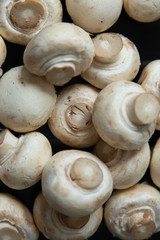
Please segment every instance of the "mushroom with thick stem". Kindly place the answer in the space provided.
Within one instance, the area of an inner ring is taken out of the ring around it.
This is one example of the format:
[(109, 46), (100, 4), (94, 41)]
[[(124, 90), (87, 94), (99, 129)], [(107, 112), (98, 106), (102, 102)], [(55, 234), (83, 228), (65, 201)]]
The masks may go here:
[(154, 187), (146, 183), (138, 183), (132, 187), (124, 190), (116, 190), (112, 195), (105, 205), (104, 210), (104, 217), (106, 225), (108, 229), (114, 236), (124, 240), (138, 240), (149, 239), (152, 235), (160, 230), (160, 214), (159, 216), (160, 208), (160, 192)]
[(62, 21), (63, 8), (60, 0), (21, 0), (17, 1), (11, 0), (1, 0), (0, 5), (0, 33), (7, 41), (18, 44), (22, 45), (26, 45), (36, 34), (49, 24)]
[(155, 145), (153, 147), (151, 156), (150, 169), (150, 176), (154, 184), (159, 188), (160, 188), (160, 139), (159, 137), (156, 141)]
[(23, 133), (35, 130), (37, 129), (46, 123), (48, 119), (51, 115), (55, 105), (56, 99), (56, 94), (54, 86), (47, 82), (43, 77), (39, 77), (30, 73), (23, 65), (21, 66), (15, 67), (9, 70), (1, 77), (0, 82), (0, 121), (5, 127), (10, 129), (16, 132), (21, 132)]
[(0, 78), (2, 76), (3, 72), (2, 68), (1, 68), (6, 58), (7, 54), (7, 47), (3, 38), (0, 36)]
[(5, 129), (0, 132), (0, 178), (3, 183), (7, 186), (13, 189), (25, 189), (30, 187), (37, 183), (41, 178), (42, 171), (48, 161), (52, 155), (52, 149), (49, 140), (41, 133), (36, 131), (24, 134), (19, 137), (14, 136), (8, 129)]
[(100, 91), (94, 103), (92, 116), (92, 120), (95, 128), (97, 132), (102, 140), (110, 145), (114, 148), (119, 148), (125, 150), (137, 150), (141, 148), (145, 143), (149, 141), (155, 130), (156, 122), (160, 110), (160, 106), (159, 99), (155, 96), (146, 92), (141, 85), (134, 82), (124, 81), (120, 81), (111, 83)]
[(42, 192), (46, 199), (48, 203), (66, 216), (77, 217), (85, 216), (89, 215), (99, 208), (103, 203), (107, 201), (111, 194), (113, 189), (113, 180), (110, 172), (107, 166), (99, 159), (95, 156), (89, 152), (80, 150), (63, 150), (53, 155), (44, 168), (42, 175), (41, 181), (42, 185)]
[(147, 23), (150, 22), (156, 21), (160, 19), (160, 1), (158, 0), (148, 0), (150, 1), (142, 0), (124, 0), (123, 3), (124, 8), (129, 17), (130, 17), (135, 20), (139, 22)]
[(59, 212), (54, 208), (49, 205), (46, 200), (41, 191), (37, 196), (34, 202), (33, 209), (33, 217), (37, 227), (38, 227), (39, 231), (42, 232), (45, 237), (51, 240), (84, 240), (93, 235), (97, 230), (102, 220), (103, 216), (103, 210), (102, 206), (99, 208), (94, 212), (88, 216), (78, 217), (69, 217)]
[(87, 32), (81, 28), (71, 23), (63, 22), (59, 22), (46, 27), (31, 40), (27, 45), (24, 52), (23, 59), (24, 64), (27, 69), (31, 72), (39, 76), (45, 76), (48, 81), (57, 86), (62, 86), (69, 81), (74, 77), (79, 75), (87, 69), (91, 63), (93, 59), (94, 55), (94, 46), (91, 38)]
[(89, 32), (93, 33), (97, 33), (102, 32), (109, 29), (109, 28), (115, 24), (119, 17), (121, 13), (123, 4), (123, 0), (111, 0), (113, 1), (107, 0), (88, 0), (87, 2), (84, 0), (79, 1), (69, 0), (65, 0), (67, 11), (71, 18), (74, 23)]
[[(142, 71), (142, 72), (138, 80), (138, 83), (149, 93), (151, 93), (160, 99), (160, 59), (157, 59), (150, 62), (146, 65)], [(159, 115), (156, 124), (156, 130), (160, 130), (160, 113)]]
[(38, 240), (39, 235), (39, 231), (34, 222), (32, 214), (30, 211), (19, 199), (12, 195), (7, 193), (0, 193), (0, 238), (2, 239), (23, 240)]
[(96, 87), (101, 89), (103, 88), (112, 82), (121, 80), (125, 80), (132, 81), (136, 76), (139, 70), (141, 62), (140, 61), (140, 56), (138, 50), (133, 42), (124, 36), (120, 34), (112, 33), (102, 33), (97, 35), (97, 36), (93, 38), (93, 42), (95, 47), (95, 55), (92, 63), (89, 67), (85, 72), (81, 74), (81, 77)]
[(93, 149), (93, 154), (94, 154), (106, 164), (110, 171), (112, 175), (113, 179), (113, 188), (116, 189), (125, 189), (130, 187), (134, 185), (140, 181), (142, 179), (146, 172), (149, 166), (150, 162), (150, 147), (148, 143), (146, 143), (142, 146), (140, 150), (126, 150), (116, 149), (112, 147), (106, 143), (101, 139), (100, 139)]
[(99, 139), (99, 137), (92, 123), (92, 111), (94, 102), (99, 92), (99, 90), (88, 84), (79, 83), (75, 83), (61, 89), (57, 94), (57, 99), (54, 110), (51, 116), (48, 121), (48, 126), (51, 131), (59, 140), (65, 144), (73, 147), (80, 148), (89, 147), (95, 144)]

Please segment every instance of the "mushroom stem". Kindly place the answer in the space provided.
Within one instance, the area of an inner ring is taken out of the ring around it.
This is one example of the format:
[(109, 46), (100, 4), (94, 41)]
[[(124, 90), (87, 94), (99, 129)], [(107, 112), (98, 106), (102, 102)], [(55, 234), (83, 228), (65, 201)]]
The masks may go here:
[(4, 222), (0, 222), (0, 236), (3, 236), (3, 239), (8, 239), (17, 240), (21, 240), (23, 239), (21, 235), (20, 234), (20, 233), (16, 227), (6, 221), (7, 222), (2, 221)]
[(120, 36), (120, 35), (112, 33), (106, 33), (98, 35), (93, 39), (93, 41), (95, 49), (95, 55), (94, 59), (103, 64), (103, 63), (106, 64), (117, 62), (118, 58), (120, 57), (120, 53), (123, 47), (123, 44), (122, 39)]
[[(151, 94), (148, 93), (144, 93), (132, 98), (127, 108), (128, 115), (132, 122), (138, 125), (146, 125), (151, 123), (155, 121), (158, 117), (158, 116), (160, 109), (160, 104), (158, 98)], [(131, 106), (132, 104), (132, 108)]]
[(2, 130), (0, 133), (0, 163), (2, 163), (3, 159), (8, 153), (14, 149), (18, 142), (18, 138), (12, 134), (9, 130), (5, 129), (6, 130)]
[(100, 185), (102, 181), (103, 177), (103, 174), (100, 168), (97, 163), (87, 158), (78, 158), (74, 163), (72, 166), (70, 174), (72, 181), (74, 181), (81, 187), (87, 189), (94, 189)]

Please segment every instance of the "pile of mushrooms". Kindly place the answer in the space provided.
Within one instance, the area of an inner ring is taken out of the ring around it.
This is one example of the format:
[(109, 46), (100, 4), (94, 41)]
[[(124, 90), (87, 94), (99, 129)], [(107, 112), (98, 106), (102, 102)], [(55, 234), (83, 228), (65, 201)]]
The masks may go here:
[[(122, 17), (137, 26), (144, 23), (157, 23), (160, 18), (160, 4), (158, 0), (149, 1), (139, 0), (91, 0), (87, 1), (59, 0), (2, 0), (0, 4), (0, 182), (1, 186), (0, 199), (0, 239), (27, 240), (68, 240), (109, 239), (115, 238), (124, 240), (141, 240), (150, 238), (160, 231), (160, 138), (159, 134), (160, 126), (160, 58), (144, 62), (143, 53), (137, 41), (137, 36), (132, 37), (126, 32), (116, 29)], [(99, 231), (102, 227), (107, 236), (99, 236)], [(21, 52), (17, 59), (11, 52), (12, 46), (17, 55)], [(7, 65), (10, 57), (15, 58), (11, 64)]]

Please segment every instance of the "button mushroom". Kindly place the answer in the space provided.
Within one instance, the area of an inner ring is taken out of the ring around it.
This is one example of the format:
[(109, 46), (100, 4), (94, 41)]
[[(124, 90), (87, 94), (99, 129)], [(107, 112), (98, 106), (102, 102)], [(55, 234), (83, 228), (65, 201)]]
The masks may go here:
[(122, 80), (126, 80), (130, 81), (134, 79), (139, 71), (140, 65), (140, 58), (139, 53), (134, 43), (123, 35), (114, 33), (102, 33), (97, 35), (93, 38), (93, 42), (95, 47), (95, 55), (92, 63), (89, 67), (85, 72), (81, 74), (81, 77), (96, 87), (101, 89), (110, 83), (116, 81)]
[(44, 168), (41, 179), (42, 185), (42, 192), (46, 199), (48, 203), (58, 211), (68, 216), (74, 217), (78, 217), (90, 215), (92, 213), (102, 205), (110, 196), (112, 192), (113, 188), (113, 182), (111, 174), (107, 166), (100, 160), (95, 156), (89, 152), (80, 150), (63, 150), (53, 155)]
[[(141, 84), (144, 89), (149, 93), (151, 93), (160, 99), (160, 59), (156, 59), (148, 63), (144, 68), (138, 80), (138, 83)], [(156, 124), (156, 130), (160, 130), (160, 113), (159, 115)]]
[(0, 178), (4, 184), (11, 188), (16, 189), (25, 189), (34, 185), (39, 181), (41, 177), (42, 171), (47, 162), (52, 155), (52, 151), (51, 146), (48, 140), (42, 133), (38, 132), (32, 132), (22, 135), (19, 137), (14, 136), (9, 130), (5, 129), (0, 132)]
[(94, 56), (94, 46), (91, 38), (88, 33), (81, 28), (71, 23), (63, 22), (59, 22), (46, 27), (32, 39), (26, 47), (23, 58), (24, 64), (27, 69), (31, 72), (37, 75), (41, 76), (45, 76), (48, 81), (57, 86), (61, 86), (68, 82), (75, 76), (79, 75), (88, 68), (92, 61)]
[(160, 208), (160, 193), (157, 189), (152, 186), (148, 184), (143, 183), (139, 183), (128, 189), (115, 191), (107, 202), (104, 208), (104, 217), (106, 225), (109, 230), (114, 236), (124, 240), (137, 240), (148, 239), (155, 233), (159, 231), (160, 227), (160, 214), (159, 216)]
[(93, 153), (106, 164), (110, 171), (112, 175), (113, 179), (113, 188), (116, 189), (123, 189), (128, 188), (134, 185), (140, 181), (146, 172), (149, 166), (150, 162), (150, 148), (148, 143), (146, 143), (142, 146), (140, 150), (130, 150), (130, 151), (118, 149), (113, 148), (102, 140), (100, 139), (93, 149)]
[(160, 19), (160, 1), (158, 0), (124, 0), (123, 3), (124, 8), (127, 14), (132, 18), (137, 21), (145, 23), (152, 22), (157, 20)]
[(114, 148), (119, 148), (125, 150), (137, 150), (141, 148), (145, 143), (149, 141), (155, 130), (156, 120), (158, 116), (160, 110), (160, 106), (159, 99), (153, 95), (148, 93), (144, 90), (142, 86), (134, 82), (124, 81), (119, 81), (111, 83), (100, 91), (94, 103), (92, 116), (92, 120), (95, 128), (102, 140), (110, 145)]
[(18, 44), (22, 45), (26, 45), (36, 34), (46, 26), (52, 23), (57, 22), (62, 22), (62, 15), (63, 11), (61, 1), (59, 0), (21, 0), (17, 1), (11, 0), (1, 0), (0, 5), (0, 33), (7, 41)]
[(156, 186), (160, 188), (160, 156), (159, 158), (160, 154), (160, 139), (159, 137), (156, 141), (155, 146), (154, 144), (151, 157), (150, 168), (150, 175), (153, 182)]
[(0, 193), (0, 238), (6, 240), (10, 240), (8, 239), (15, 240), (38, 240), (39, 234), (39, 232), (33, 220), (32, 214), (31, 213), (29, 209), (18, 199), (12, 195), (7, 193)]
[(101, 207), (99, 208), (89, 216), (77, 217), (69, 217), (59, 212), (48, 204), (41, 192), (40, 192), (36, 198), (34, 202), (33, 211), (33, 217), (37, 227), (43, 234), (47, 239), (54, 240), (84, 240), (94, 234), (98, 228), (102, 220), (103, 214), (103, 208)]
[(69, 0), (65, 0), (67, 11), (69, 14), (74, 23), (89, 32), (96, 33), (104, 31), (110, 28), (118, 19), (121, 13), (123, 2), (123, 0), (111, 0), (113, 1), (107, 0), (88, 0), (87, 2), (84, 0), (79, 1)]
[(7, 54), (7, 48), (4, 40), (0, 35), (0, 78), (2, 76), (3, 72), (2, 68), (1, 67), (3, 64), (6, 58)]
[(57, 99), (54, 110), (51, 117), (49, 118), (48, 123), (49, 128), (54, 135), (64, 143), (73, 147), (81, 148), (84, 147), (88, 147), (94, 145), (98, 141), (99, 137), (92, 123), (92, 111), (94, 102), (97, 96), (99, 91), (95, 88), (88, 84), (76, 83), (63, 88), (57, 93)]
[(52, 112), (54, 108), (56, 100), (56, 95), (55, 90), (53, 85), (52, 85), (43, 78), (30, 73), (23, 66), (19, 66), (9, 70), (1, 77), (0, 82), (0, 121), (5, 127), (10, 129), (16, 132), (27, 132), (35, 130), (46, 123)]

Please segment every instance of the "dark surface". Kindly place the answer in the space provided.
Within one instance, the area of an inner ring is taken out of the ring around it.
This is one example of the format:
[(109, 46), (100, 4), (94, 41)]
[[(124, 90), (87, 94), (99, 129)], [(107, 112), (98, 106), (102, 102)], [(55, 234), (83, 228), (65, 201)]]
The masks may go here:
[[(135, 21), (128, 17), (124, 10), (123, 10), (120, 17), (113, 27), (108, 30), (109, 32), (113, 32), (122, 34), (127, 37), (134, 42), (137, 47), (140, 54), (141, 60), (141, 67), (139, 72), (135, 80), (136, 82), (145, 65), (151, 61), (160, 58), (160, 36), (159, 32), (160, 26), (160, 20), (152, 23), (140, 23)], [(2, 192), (8, 192), (16, 196), (32, 211), (34, 200), (37, 195), (41, 189), (41, 184), (40, 182), (34, 186), (25, 190), (14, 190), (7, 187), (2, 183), (0, 181), (0, 188)], [(2, 66), (4, 73), (9, 70), (9, 69), (23, 64), (23, 52), (25, 47), (6, 42), (7, 48), (7, 57), (5, 62)], [(70, 148), (63, 144), (53, 136), (49, 130), (47, 124), (38, 130), (47, 136), (52, 146), (53, 154), (61, 150), (68, 149)], [(90, 238), (91, 240), (116, 239), (110, 234), (105, 226), (104, 222), (103, 220), (101, 225), (95, 234)], [(154, 146), (156, 140), (159, 136), (159, 132), (157, 130), (149, 141), (151, 148)], [(63, 20), (67, 22), (72, 22), (67, 13), (64, 5), (64, 16)], [(148, 170), (146, 174), (141, 181), (147, 181), (152, 184)], [(152, 239), (156, 239), (160, 238), (160, 233), (153, 235)], [(84, 81), (78, 77), (70, 82)], [(39, 240), (44, 240), (46, 239), (41, 233)], [(89, 151), (92, 149), (84, 149)], [(59, 90), (57, 87), (57, 91)]]

